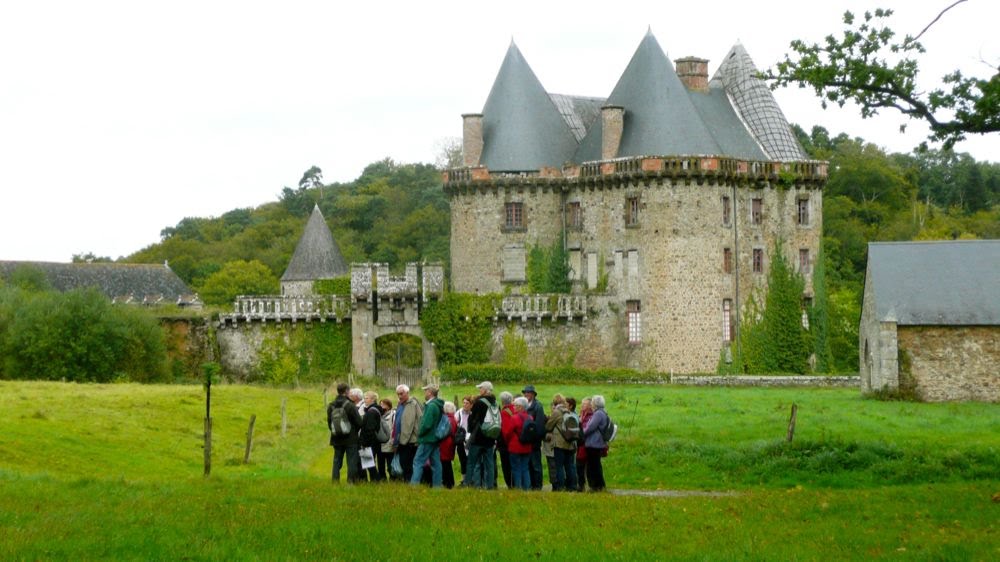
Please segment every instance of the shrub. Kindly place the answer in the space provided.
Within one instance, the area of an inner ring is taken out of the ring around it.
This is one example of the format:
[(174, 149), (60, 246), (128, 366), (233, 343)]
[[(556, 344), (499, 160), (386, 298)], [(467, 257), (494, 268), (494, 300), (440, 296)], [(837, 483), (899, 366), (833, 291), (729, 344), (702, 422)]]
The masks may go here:
[(529, 382), (533, 384), (572, 383), (632, 383), (667, 382), (667, 377), (659, 373), (643, 372), (618, 368), (606, 368), (590, 370), (566, 366), (556, 367), (530, 368), (522, 366), (516, 366), (489, 364), (466, 364), (462, 365), (446, 366), (441, 369), (441, 382), (468, 383), (488, 380), (494, 383), (516, 383)]

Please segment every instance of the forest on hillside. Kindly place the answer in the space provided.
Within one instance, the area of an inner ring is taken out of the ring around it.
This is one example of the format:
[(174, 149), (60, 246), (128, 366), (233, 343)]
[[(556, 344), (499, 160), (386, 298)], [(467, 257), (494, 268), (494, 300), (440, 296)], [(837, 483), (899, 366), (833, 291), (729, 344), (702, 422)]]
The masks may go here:
[[(284, 187), (278, 200), (252, 208), (234, 209), (218, 217), (189, 217), (161, 231), (161, 241), (122, 259), (132, 263), (160, 263), (165, 262), (209, 303), (227, 304), (235, 294), (278, 293), (278, 280), (288, 263), (314, 203), (322, 210), (347, 262), (378, 261), (397, 269), (409, 261), (439, 261), (449, 265), (449, 203), (441, 187), (440, 170), (431, 164), (401, 164), (387, 158), (368, 165), (355, 181), (324, 184), (320, 168), (306, 170), (296, 187)], [(830, 161), (829, 181), (824, 191), (823, 220), (823, 249), (829, 305), (830, 345), (834, 361), (831, 371), (852, 371), (857, 369), (857, 328), (868, 241), (940, 240), (968, 238), (1000, 239), (1000, 164), (977, 161), (967, 154), (940, 149), (908, 154), (888, 153), (864, 140), (843, 134), (834, 136), (820, 126), (808, 131), (792, 126), (811, 158)]]

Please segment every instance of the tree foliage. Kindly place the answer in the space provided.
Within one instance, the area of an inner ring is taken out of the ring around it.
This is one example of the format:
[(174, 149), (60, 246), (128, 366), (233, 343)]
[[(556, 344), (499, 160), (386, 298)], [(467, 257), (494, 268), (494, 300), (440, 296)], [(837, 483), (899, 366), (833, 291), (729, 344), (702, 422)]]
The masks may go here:
[(770, 262), (767, 287), (762, 311), (757, 309), (760, 296), (750, 298), (743, 315), (744, 324), (741, 328), (743, 361), (745, 372), (766, 374), (781, 373), (805, 373), (809, 371), (808, 359), (812, 351), (812, 342), (809, 334), (802, 324), (802, 297), (805, 283), (802, 277), (793, 271), (787, 262), (779, 241), (774, 248)]
[[(918, 39), (924, 32), (915, 36), (906, 35), (901, 41), (887, 23), (893, 12), (886, 9), (877, 9), (858, 19), (850, 11), (844, 13), (843, 22), (847, 27), (841, 36), (828, 35), (822, 44), (796, 40), (790, 44), (792, 54), (764, 74), (766, 79), (773, 81), (772, 88), (796, 83), (800, 87), (811, 87), (822, 100), (823, 108), (829, 101), (842, 106), (849, 101), (859, 105), (864, 119), (873, 116), (883, 109), (895, 109), (910, 118), (926, 122), (930, 126), (932, 142), (942, 141), (946, 150), (969, 134), (982, 134), (1000, 131), (1000, 69), (988, 78), (967, 77), (957, 70), (942, 77), (943, 86), (923, 93), (917, 83), (919, 67), (917, 57), (926, 51)], [(960, 0), (949, 6), (945, 11), (964, 1)]]
[(108, 382), (116, 380), (128, 380), (141, 382), (164, 381), (168, 376), (164, 335), (157, 321), (145, 310), (129, 306), (113, 306), (104, 295), (93, 289), (71, 291), (66, 293), (47, 291), (31, 292), (15, 287), (0, 288), (0, 378), (21, 379), (63, 380), (81, 382)]
[(239, 260), (227, 263), (218, 271), (209, 276), (201, 288), (201, 298), (207, 304), (221, 305), (231, 303), (240, 295), (266, 295), (279, 293), (279, 283), (277, 277), (262, 263), (256, 260), (248, 261)]

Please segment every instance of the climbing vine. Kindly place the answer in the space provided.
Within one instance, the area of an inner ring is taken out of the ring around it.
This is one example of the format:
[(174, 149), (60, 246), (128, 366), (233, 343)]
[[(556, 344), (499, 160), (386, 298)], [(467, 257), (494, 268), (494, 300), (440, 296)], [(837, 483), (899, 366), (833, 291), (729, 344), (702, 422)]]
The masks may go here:
[(483, 296), (459, 293), (447, 293), (444, 297), (427, 305), (421, 313), (420, 324), (426, 338), (434, 344), (439, 363), (443, 365), (469, 363), (486, 363), (492, 354), (492, 328), (494, 311), (499, 295), (487, 295)]
[(283, 384), (313, 382), (325, 382), (342, 375), (350, 370), (351, 358), (351, 332), (349, 324), (324, 323), (305, 326), (292, 327), (283, 325), (267, 327), (259, 353), (259, 376), (263, 381), (275, 384)]
[(569, 294), (572, 285), (569, 276), (570, 271), (567, 252), (559, 239), (552, 246), (546, 247), (539, 245), (534, 246), (530, 249), (526, 266), (526, 273), (528, 284), (528, 292), (533, 293), (556, 293)]

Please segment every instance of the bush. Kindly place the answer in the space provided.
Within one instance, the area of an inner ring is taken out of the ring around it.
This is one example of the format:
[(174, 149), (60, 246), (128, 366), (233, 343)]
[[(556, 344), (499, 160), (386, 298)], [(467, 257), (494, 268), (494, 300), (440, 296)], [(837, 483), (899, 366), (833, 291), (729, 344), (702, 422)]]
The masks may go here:
[(113, 305), (95, 289), (77, 290), (64, 293), (46, 292), (31, 294), (5, 289), (5, 298), (0, 298), (0, 351), (4, 355), (0, 373), (4, 378), (62, 380), (81, 382), (107, 382), (124, 379), (145, 382), (166, 380), (168, 376), (165, 341), (162, 330), (154, 318), (142, 309)]

